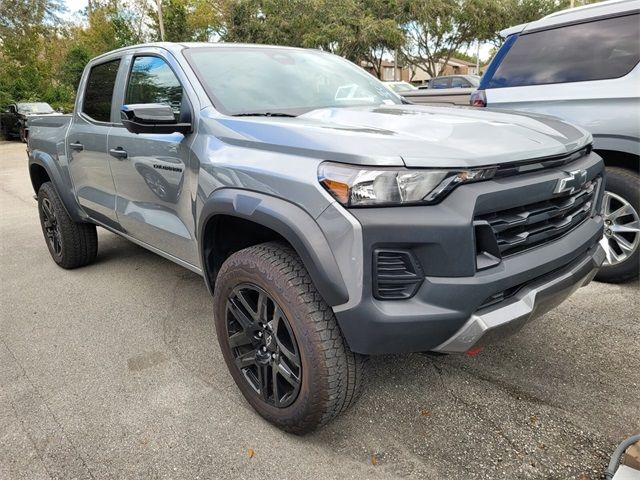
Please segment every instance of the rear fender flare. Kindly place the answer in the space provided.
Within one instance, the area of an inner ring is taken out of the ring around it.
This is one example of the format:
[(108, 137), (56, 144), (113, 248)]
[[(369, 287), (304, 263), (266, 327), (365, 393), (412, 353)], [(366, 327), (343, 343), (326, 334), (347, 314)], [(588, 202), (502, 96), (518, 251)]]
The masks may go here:
[(79, 205), (74, 195), (72, 186), (68, 177), (68, 175), (66, 180), (61, 173), (60, 168), (52, 157), (43, 151), (37, 150), (29, 152), (29, 173), (34, 192), (38, 194), (36, 180), (33, 176), (33, 166), (38, 165), (44, 169), (60, 198), (67, 212), (74, 222), (82, 222), (87, 220), (87, 216)]

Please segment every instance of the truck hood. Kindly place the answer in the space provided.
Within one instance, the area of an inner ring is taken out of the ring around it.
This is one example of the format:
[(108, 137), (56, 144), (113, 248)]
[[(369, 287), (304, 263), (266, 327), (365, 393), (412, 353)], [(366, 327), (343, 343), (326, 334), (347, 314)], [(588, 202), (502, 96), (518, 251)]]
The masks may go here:
[(409, 105), (387, 105), (375, 107), (337, 108), (318, 109), (294, 118), (266, 117), (217, 117), (218, 130), (215, 134), (223, 141), (247, 147), (350, 163), (374, 165), (405, 165), (409, 167), (472, 167), (527, 160), (572, 152), (591, 141), (591, 136), (587, 131), (553, 117), (474, 108)]

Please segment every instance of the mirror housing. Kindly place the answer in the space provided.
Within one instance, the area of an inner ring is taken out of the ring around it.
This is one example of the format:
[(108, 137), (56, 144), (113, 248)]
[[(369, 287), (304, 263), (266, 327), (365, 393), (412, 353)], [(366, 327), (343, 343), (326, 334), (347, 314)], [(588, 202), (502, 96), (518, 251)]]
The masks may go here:
[(192, 132), (192, 126), (190, 122), (184, 123), (178, 123), (170, 106), (162, 104), (132, 104), (130, 105), (123, 105), (121, 109), (121, 115), (122, 123), (128, 131), (138, 134), (142, 133), (171, 134), (177, 132), (184, 134)]

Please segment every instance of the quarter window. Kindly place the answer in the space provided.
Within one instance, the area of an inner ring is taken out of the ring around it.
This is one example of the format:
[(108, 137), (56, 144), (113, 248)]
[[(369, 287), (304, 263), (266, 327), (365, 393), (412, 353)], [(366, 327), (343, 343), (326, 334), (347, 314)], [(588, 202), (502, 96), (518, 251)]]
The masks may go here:
[(135, 57), (131, 71), (126, 94), (125, 104), (156, 103), (169, 105), (172, 109), (177, 119), (180, 113), (182, 103), (183, 91), (180, 83), (171, 69), (164, 60), (158, 57), (146, 56)]
[(606, 19), (530, 33), (523, 33), (508, 52), (488, 84), (488, 88), (493, 88), (562, 83), (609, 79), (622, 77), (631, 71), (640, 61), (640, 21), (638, 13), (626, 16)]
[(85, 114), (95, 120), (109, 123), (111, 115), (111, 108), (116, 78), (120, 62), (120, 59), (93, 66), (90, 71), (85, 91), (82, 110)]

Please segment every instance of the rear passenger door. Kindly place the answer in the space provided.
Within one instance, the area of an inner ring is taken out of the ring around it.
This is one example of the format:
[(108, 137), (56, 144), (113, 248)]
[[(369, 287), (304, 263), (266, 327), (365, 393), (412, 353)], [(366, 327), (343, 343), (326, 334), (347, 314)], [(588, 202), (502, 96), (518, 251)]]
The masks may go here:
[(115, 58), (91, 66), (88, 76), (84, 78), (79, 91), (84, 93), (76, 102), (73, 120), (66, 139), (69, 158), (69, 170), (78, 202), (91, 217), (107, 225), (118, 228), (115, 210), (115, 188), (110, 168), (109, 157), (107, 153), (107, 138), (112, 125), (113, 97), (121, 59)]
[[(118, 122), (109, 133), (108, 148), (117, 195), (116, 209), (118, 220), (129, 236), (191, 265), (198, 265), (198, 261), (195, 237), (195, 224), (190, 195), (191, 187), (196, 175), (189, 175), (190, 147), (194, 134), (132, 134)], [(178, 119), (185, 115), (190, 116), (193, 111), (177, 73), (182, 71), (172, 58), (161, 53), (141, 53), (127, 57), (127, 64), (118, 101), (120, 105), (127, 104), (159, 103), (169, 105)]]

